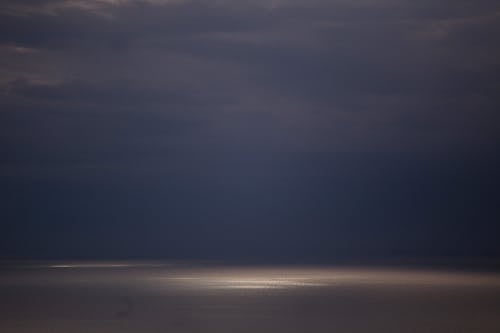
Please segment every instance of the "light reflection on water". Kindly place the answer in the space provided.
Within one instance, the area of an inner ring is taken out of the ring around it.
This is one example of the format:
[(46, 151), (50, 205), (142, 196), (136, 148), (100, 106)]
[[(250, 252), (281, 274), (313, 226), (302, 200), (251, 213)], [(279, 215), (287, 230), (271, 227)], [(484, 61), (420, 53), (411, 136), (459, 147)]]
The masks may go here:
[(206, 269), (188, 272), (180, 272), (164, 275), (158, 274), (150, 279), (160, 284), (161, 282), (178, 287), (201, 289), (282, 289), (299, 288), (355, 286), (439, 286), (461, 286), (466, 287), (487, 285), (492, 286), (500, 286), (500, 276), (496, 274), (476, 273), (459, 273), (418, 270), (407, 270), (364, 268), (299, 268), (295, 267), (275, 269), (253, 267), (255, 268), (232, 268)]
[(185, 287), (215, 289), (277, 289), (326, 286), (329, 284), (314, 281), (313, 279), (295, 278), (280, 278), (268, 276), (253, 278), (244, 276), (227, 276), (215, 277), (176, 277), (164, 278), (170, 283), (179, 284)]
[(479, 273), (368, 267), (347, 268), (323, 267), (240, 267), (204, 264), (125, 262), (60, 262), (2, 266), (0, 273), (0, 332), (178, 332), (182, 333), (199, 332), (383, 332), (500, 332), (500, 274)]

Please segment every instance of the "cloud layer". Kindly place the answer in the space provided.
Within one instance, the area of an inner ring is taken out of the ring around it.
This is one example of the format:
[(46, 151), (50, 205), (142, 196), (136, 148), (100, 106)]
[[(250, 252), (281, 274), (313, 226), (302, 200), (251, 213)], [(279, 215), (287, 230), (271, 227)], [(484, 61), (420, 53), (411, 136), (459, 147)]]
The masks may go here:
[[(401, 251), (408, 236), (415, 248), (430, 229), (434, 235), (446, 234), (449, 221), (457, 221), (464, 234), (473, 211), (482, 216), (477, 237), (485, 252), (495, 250), (490, 234), (491, 222), (500, 215), (494, 205), (499, 191), (491, 189), (500, 181), (493, 171), (499, 163), (500, 123), (500, 46), (496, 40), (500, 27), (500, 6), (497, 1), (427, 1), (385, 0), (363, 1), (286, 0), (266, 1), (190, 1), (49, 0), (43, 1), (3, 1), (0, 7), (0, 149), (2, 182), (20, 197), (12, 202), (10, 233), (19, 239), (22, 234), (15, 221), (34, 221), (32, 216), (19, 217), (14, 211), (25, 204), (45, 220), (64, 218), (36, 204), (37, 190), (45, 194), (48, 207), (55, 207), (58, 197), (78, 206), (87, 199), (92, 210), (103, 213), (98, 220), (111, 219), (112, 211), (89, 197), (96, 191), (119, 197), (114, 204), (131, 199), (142, 213), (154, 202), (170, 201), (151, 209), (159, 220), (177, 219), (192, 227), (205, 219), (217, 230), (224, 230), (231, 219), (273, 221), (275, 227), (289, 220), (290, 244), (301, 241), (315, 250), (332, 249), (324, 235), (338, 234), (338, 248), (350, 249), (357, 236), (368, 249), (392, 239)], [(144, 236), (155, 238), (155, 229), (173, 230), (196, 242), (181, 222), (166, 225), (149, 222)], [(250, 221), (244, 228), (230, 227), (242, 243), (251, 242), (243, 234), (253, 232)], [(462, 197), (471, 199), (478, 192), (483, 201), (459, 208)], [(375, 233), (373, 240), (355, 233), (360, 226)], [(121, 196), (119, 187), (145, 195)], [(123, 212), (116, 216), (124, 220), (142, 215)], [(158, 187), (150, 193), (141, 188), (145, 184)], [(409, 220), (409, 229), (396, 221)], [(78, 217), (87, 224), (93, 216)], [(379, 227), (393, 229), (387, 236)], [(396, 240), (398, 231), (405, 235), (401, 241)], [(367, 207), (367, 212), (358, 212), (356, 207)], [(273, 248), (271, 238), (262, 242)], [(172, 240), (177, 251), (183, 246)], [(213, 240), (222, 237), (213, 230)], [(138, 227), (131, 222), (128, 231)], [(447, 242), (442, 248), (455, 248)], [(77, 229), (85, 234), (81, 223)]]

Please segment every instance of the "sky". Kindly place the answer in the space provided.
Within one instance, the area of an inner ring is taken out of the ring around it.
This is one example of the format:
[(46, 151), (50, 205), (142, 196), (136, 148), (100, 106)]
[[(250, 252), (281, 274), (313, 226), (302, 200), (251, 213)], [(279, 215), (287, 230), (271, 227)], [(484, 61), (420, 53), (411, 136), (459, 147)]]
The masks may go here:
[(143, 0), (1, 0), (0, 9), (0, 258), (143, 258), (285, 262), (328, 262), (356, 258), (435, 258), (500, 257), (500, 43), (500, 5), (499, 1), (321, 0)]

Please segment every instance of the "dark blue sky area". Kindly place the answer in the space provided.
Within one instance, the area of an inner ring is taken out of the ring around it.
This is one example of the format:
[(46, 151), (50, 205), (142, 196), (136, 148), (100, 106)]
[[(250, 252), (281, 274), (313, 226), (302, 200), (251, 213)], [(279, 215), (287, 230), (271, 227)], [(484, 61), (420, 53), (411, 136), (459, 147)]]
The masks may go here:
[(500, 60), (500, 6), (497, 1), (436, 1), (382, 0), (354, 2), (336, 0), (228, 1), (180, 0), (176, 1), (46, 0), (40, 1), (2, 1), (0, 14), (0, 258), (145, 258), (246, 260), (268, 262), (332, 262), (351, 258), (500, 257)]

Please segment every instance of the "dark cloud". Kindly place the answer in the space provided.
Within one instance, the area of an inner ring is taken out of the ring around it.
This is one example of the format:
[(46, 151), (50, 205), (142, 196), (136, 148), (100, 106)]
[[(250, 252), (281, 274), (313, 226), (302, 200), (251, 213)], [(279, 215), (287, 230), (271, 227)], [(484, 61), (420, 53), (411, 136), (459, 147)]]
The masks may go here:
[(161, 5), (142, 3), (130, 3), (120, 6), (109, 8), (111, 16), (101, 15), (75, 8), (63, 9), (55, 13), (37, 13), (20, 17), (6, 14), (2, 14), (2, 22), (0, 26), (0, 38), (3, 42), (18, 43), (35, 47), (43, 47), (66, 48), (70, 47), (83, 48), (99, 47), (104, 48), (126, 48), (135, 47), (136, 43), (146, 42), (153, 40), (167, 41), (212, 32), (235, 32), (261, 28), (272, 23), (269, 17), (261, 11), (252, 10), (246, 11), (237, 7), (210, 5), (206, 3), (179, 2), (171, 4)]
[[(117, 109), (154, 110), (204, 124), (203, 136), (216, 135), (214, 142), (222, 142), (230, 135), (239, 135), (229, 129), (243, 124), (249, 112), (264, 115), (261, 119), (273, 119), (264, 136), (279, 145), (288, 140), (288, 146), (315, 145), (332, 150), (425, 149), (430, 139), (443, 149), (463, 149), (467, 146), (493, 149), (498, 120), (495, 110), (498, 106), (498, 48), (491, 37), (498, 28), (496, 3), (484, 0), (472, 6), (469, 2), (419, 3), (383, 1), (353, 5), (343, 1), (327, 2), (282, 1), (271, 4), (215, 3), (200, 1), (163, 2), (126, 2), (122, 3), (90, 2), (86, 7), (77, 2), (31, 2), (20, 5), (8, 1), (3, 6), (0, 38), (10, 51), (24, 56), (6, 56), (3, 68), (6, 79), (3, 88), (8, 102), (20, 105), (39, 103), (70, 110), (113, 112)], [(238, 139), (251, 142), (252, 126), (247, 126)], [(393, 138), (402, 134), (410, 144), (406, 147), (394, 144)], [(287, 139), (294, 131), (304, 138)]]
[(35, 83), (24, 80), (17, 80), (9, 84), (8, 91), (9, 95), (16, 97), (39, 102), (59, 102), (68, 103), (70, 107), (76, 106), (70, 103), (78, 103), (96, 105), (99, 107), (112, 105), (119, 106), (130, 106), (137, 105), (141, 107), (145, 107), (161, 103), (163, 107), (168, 107), (172, 105), (201, 104), (200, 96), (197, 96), (195, 92), (189, 92), (181, 87), (166, 87), (139, 85), (125, 82), (99, 82), (95, 83), (79, 81), (67, 82), (56, 84), (45, 84)]
[[(4, 1), (0, 6), (0, 195), (9, 207), (2, 212), (4, 242), (10, 237), (5, 253), (30, 253), (15, 245), (25, 239), (40, 245), (39, 235), (57, 245), (46, 250), (46, 255), (68, 250), (68, 255), (85, 255), (85, 243), (97, 243), (102, 249), (119, 229), (115, 252), (128, 256), (222, 256), (227, 245), (235, 248), (234, 256), (271, 254), (323, 258), (367, 253), (424, 255), (471, 254), (498, 254), (498, 178), (500, 130), (499, 101), (500, 48), (496, 40), (500, 9), (496, 1), (363, 1), (354, 3), (346, 1), (147, 1), (47, 1)], [(56, 230), (79, 245), (59, 245), (51, 230)], [(122, 245), (135, 239), (136, 245), (128, 249)], [(38, 231), (26, 236), (25, 229)]]

